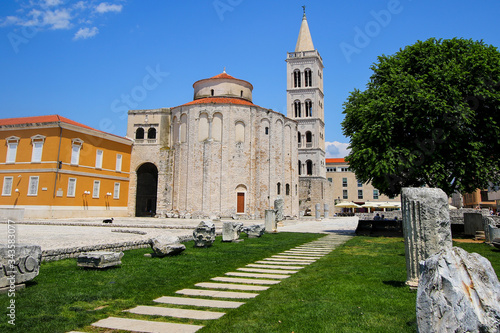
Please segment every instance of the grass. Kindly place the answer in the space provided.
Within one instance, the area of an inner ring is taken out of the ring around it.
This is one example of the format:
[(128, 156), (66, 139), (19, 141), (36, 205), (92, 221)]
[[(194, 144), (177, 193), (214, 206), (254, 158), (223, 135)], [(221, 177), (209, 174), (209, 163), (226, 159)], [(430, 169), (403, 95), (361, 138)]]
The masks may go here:
[[(237, 309), (226, 310), (226, 315), (215, 321), (198, 321), (155, 317), (155, 320), (207, 325), (198, 332), (398, 332), (416, 332), (415, 302), (417, 294), (409, 290), (404, 284), (406, 276), (403, 238), (385, 238), (355, 237), (325, 257), (264, 292)], [(9, 300), (7, 295), (0, 295), (0, 332), (67, 332), (76, 329), (91, 332), (107, 332), (88, 325), (98, 320), (112, 316), (146, 319), (148, 317), (121, 312), (137, 305), (153, 305), (152, 299), (162, 296), (173, 296), (178, 289), (193, 288), (195, 283), (208, 281), (214, 277), (285, 250), (321, 237), (316, 234), (280, 233), (264, 235), (261, 239), (246, 239), (240, 243), (222, 243), (219, 237), (213, 247), (205, 249), (195, 249), (192, 242), (186, 243), (187, 249), (179, 256), (168, 258), (145, 258), (143, 253), (151, 253), (150, 249), (126, 251), (121, 267), (102, 271), (83, 269), (77, 267), (74, 259), (42, 264), (40, 275), (25, 289), (16, 294), (16, 329), (7, 324), (6, 309)], [(483, 244), (457, 244), (470, 252), (476, 252), (489, 259), (498, 275), (500, 271), (500, 251)]]

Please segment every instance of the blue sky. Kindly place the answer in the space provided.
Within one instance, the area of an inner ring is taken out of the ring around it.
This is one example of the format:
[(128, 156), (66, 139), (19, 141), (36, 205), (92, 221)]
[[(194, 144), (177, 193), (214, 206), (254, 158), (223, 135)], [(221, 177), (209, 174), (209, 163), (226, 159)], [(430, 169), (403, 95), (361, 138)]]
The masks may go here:
[(348, 143), (341, 130), (343, 104), (354, 87), (363, 90), (371, 74), (370, 67), (381, 54), (393, 54), (405, 46), (431, 37), (442, 38), (462, 37), (483, 40), (488, 44), (500, 47), (500, 1), (485, 1), (373, 0), (369, 1), (221, 0), (196, 1), (120, 0), (89, 0), (76, 1), (54, 0), (3, 1), (0, 10), (0, 118), (58, 114), (101, 130), (120, 135), (126, 135), (126, 110), (177, 106), (193, 99), (192, 83), (222, 73), (224, 66), (229, 74), (254, 84), (253, 103), (286, 114), (286, 52), (294, 52), (302, 17), (302, 5), (306, 5), (307, 16), (314, 44), (322, 56), (325, 66), (324, 79), (326, 136), (328, 157), (343, 157)]

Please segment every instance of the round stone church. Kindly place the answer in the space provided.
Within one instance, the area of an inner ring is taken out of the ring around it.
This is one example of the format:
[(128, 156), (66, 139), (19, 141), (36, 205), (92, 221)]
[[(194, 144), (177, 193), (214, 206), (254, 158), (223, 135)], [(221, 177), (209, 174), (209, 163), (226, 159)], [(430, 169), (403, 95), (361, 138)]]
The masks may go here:
[(275, 199), (280, 198), (284, 199), (284, 215), (295, 217), (299, 215), (299, 189), (297, 131), (297, 122), (277, 112), (253, 104), (252, 95), (253, 87), (249, 82), (232, 77), (224, 71), (220, 75), (194, 82), (194, 100), (176, 107), (147, 110), (129, 110), (127, 136), (134, 139), (132, 154), (129, 202), (129, 215), (140, 216), (223, 217), (264, 218), (264, 210), (273, 208)]

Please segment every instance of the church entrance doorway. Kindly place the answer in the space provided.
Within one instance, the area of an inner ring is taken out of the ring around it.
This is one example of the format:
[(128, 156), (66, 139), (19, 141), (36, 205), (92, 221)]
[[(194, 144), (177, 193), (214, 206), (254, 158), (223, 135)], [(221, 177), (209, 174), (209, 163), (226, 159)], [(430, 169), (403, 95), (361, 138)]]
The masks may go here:
[(156, 214), (157, 192), (158, 176), (158, 169), (153, 163), (143, 163), (137, 170), (136, 200), (136, 212), (135, 216), (140, 217), (149, 216), (154, 217)]
[(245, 211), (245, 193), (237, 193), (237, 213), (244, 213)]

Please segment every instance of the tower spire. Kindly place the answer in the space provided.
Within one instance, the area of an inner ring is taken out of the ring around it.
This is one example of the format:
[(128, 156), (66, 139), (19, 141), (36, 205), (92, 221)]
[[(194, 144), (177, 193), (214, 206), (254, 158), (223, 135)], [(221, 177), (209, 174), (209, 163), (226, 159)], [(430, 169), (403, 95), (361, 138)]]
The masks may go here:
[(306, 5), (302, 6), (304, 12), (301, 26), (295, 50), (295, 52), (307, 51), (311, 51), (315, 50), (313, 44), (311, 34), (308, 25), (305, 11)]

